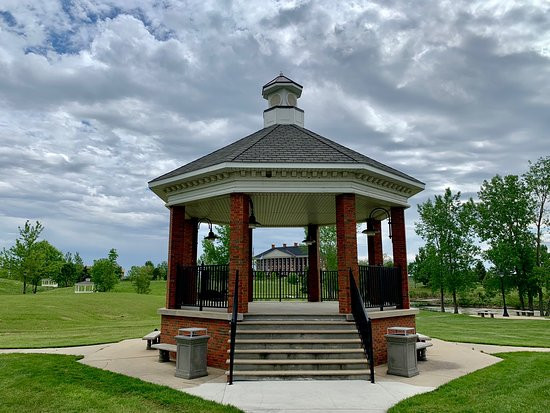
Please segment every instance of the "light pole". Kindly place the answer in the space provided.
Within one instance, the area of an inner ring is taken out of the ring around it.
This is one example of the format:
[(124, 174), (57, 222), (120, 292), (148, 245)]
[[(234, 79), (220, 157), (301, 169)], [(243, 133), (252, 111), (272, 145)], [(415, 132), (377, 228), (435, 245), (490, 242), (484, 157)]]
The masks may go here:
[(504, 306), (503, 313), (503, 317), (509, 317), (509, 315), (507, 311), (507, 308), (505, 299), (504, 280), (504, 276), (505, 276), (504, 272), (501, 272), (498, 274), (500, 278), (501, 289), (503, 302), (503, 308)]

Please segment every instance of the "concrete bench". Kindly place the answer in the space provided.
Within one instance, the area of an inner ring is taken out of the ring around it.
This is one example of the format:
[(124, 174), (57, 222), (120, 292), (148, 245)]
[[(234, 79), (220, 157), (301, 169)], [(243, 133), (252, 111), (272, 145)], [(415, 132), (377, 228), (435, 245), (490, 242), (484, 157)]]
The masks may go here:
[(491, 318), (494, 318), (495, 312), (494, 312), (487, 310), (481, 310), (476, 313), (479, 315), (483, 318), (486, 316), (484, 315), (490, 315)]
[(418, 341), (420, 342), (416, 342), (417, 360), (421, 361), (425, 361), (427, 360), (426, 351), (427, 348), (433, 346), (433, 343), (428, 342), (424, 341)]
[(160, 342), (160, 331), (159, 331), (155, 329), (154, 331), (146, 335), (141, 339), (143, 340), (147, 340), (147, 350), (151, 350), (152, 348), (152, 344), (159, 344)]
[(523, 315), (524, 316), (534, 316), (534, 311), (530, 310), (515, 310), (517, 316)]
[(170, 361), (170, 358), (169, 353), (172, 352), (177, 353), (177, 346), (172, 344), (163, 343), (159, 343), (157, 344), (153, 344), (151, 347), (154, 349), (158, 349), (159, 351), (159, 362), (166, 362)]

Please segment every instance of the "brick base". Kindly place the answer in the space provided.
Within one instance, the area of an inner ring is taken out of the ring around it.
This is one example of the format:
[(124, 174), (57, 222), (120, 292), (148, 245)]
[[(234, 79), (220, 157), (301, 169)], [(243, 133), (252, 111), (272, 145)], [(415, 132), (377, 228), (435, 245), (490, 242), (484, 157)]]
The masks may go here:
[(385, 336), (387, 333), (387, 328), (396, 326), (403, 327), (411, 327), (415, 328), (415, 315), (406, 315), (408, 316), (392, 317), (388, 318), (372, 319), (373, 344), (373, 348), (375, 363), (375, 365), (378, 365), (387, 363), (387, 346)]
[(192, 327), (207, 328), (209, 337), (208, 346), (207, 365), (214, 368), (227, 369), (226, 360), (228, 356), (227, 350), (229, 349), (229, 345), (227, 341), (230, 338), (229, 333), (230, 326), (228, 321), (188, 317), (161, 315), (161, 343), (176, 344), (175, 337), (178, 333), (178, 329)]

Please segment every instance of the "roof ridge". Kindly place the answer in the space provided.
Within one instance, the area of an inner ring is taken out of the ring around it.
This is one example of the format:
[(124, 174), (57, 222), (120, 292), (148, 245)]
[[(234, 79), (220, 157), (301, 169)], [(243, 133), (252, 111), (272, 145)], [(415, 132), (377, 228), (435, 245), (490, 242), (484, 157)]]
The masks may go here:
[(264, 134), (253, 143), (243, 150), (236, 156), (232, 158), (233, 162), (235, 159), (251, 149), (261, 141), (281, 126), (280, 124), (275, 124), (273, 128), (266, 133)]

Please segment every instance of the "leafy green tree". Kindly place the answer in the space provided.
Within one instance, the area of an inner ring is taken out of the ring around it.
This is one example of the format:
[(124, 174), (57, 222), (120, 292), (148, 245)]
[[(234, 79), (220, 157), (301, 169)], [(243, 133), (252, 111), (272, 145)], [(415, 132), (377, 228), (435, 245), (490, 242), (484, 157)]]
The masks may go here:
[(484, 181), (478, 193), (480, 202), (477, 206), (477, 230), (479, 237), (490, 246), (485, 255), (493, 264), (497, 272), (510, 273), (513, 277), (515, 285), (518, 289), (521, 306), (525, 310), (524, 294), (529, 290), (532, 283), (533, 255), (535, 238), (529, 229), (530, 224), (534, 221), (534, 202), (524, 181), (520, 180), (517, 175), (510, 175), (503, 177), (497, 175), (489, 181)]
[(141, 266), (132, 266), (128, 274), (129, 278), (135, 289), (138, 294), (149, 294), (151, 281), (153, 275), (154, 265), (147, 265)]
[(332, 271), (338, 269), (337, 251), (337, 239), (336, 226), (321, 226), (319, 229), (319, 248), (321, 261), (327, 271)]
[(535, 264), (536, 268), (535, 281), (539, 304), (540, 315), (544, 316), (544, 307), (543, 288), (546, 282), (543, 269), (541, 270), (542, 265), (541, 252), (541, 241), (544, 229), (550, 227), (550, 214), (547, 207), (550, 197), (550, 156), (540, 158), (534, 163), (529, 162), (530, 166), (529, 171), (523, 176), (526, 182), (532, 198), (534, 202), (535, 211), (534, 212), (534, 223), (536, 227), (536, 247)]
[(415, 225), (416, 233), (422, 237), (434, 252), (439, 261), (437, 268), (443, 273), (439, 276), (442, 283), (440, 287), (440, 293), (445, 289), (452, 294), (454, 308), (454, 312), (458, 314), (457, 292), (472, 286), (471, 270), (477, 250), (474, 240), (475, 233), (473, 224), (474, 218), (474, 211), (472, 202), (463, 204), (460, 200), (460, 191), (453, 195), (448, 187), (443, 196), (435, 195), (434, 202), (430, 199), (418, 206), (420, 219)]
[(19, 233), (19, 237), (11, 248), (7, 249), (3, 248), (1, 261), (3, 269), (13, 278), (22, 281), (23, 285), (23, 294), (26, 294), (27, 282), (34, 278), (35, 274), (39, 267), (37, 253), (35, 248), (39, 237), (44, 228), (38, 221), (33, 225), (27, 220), (23, 228), (18, 227)]
[(202, 243), (203, 253), (199, 260), (206, 265), (221, 265), (229, 263), (229, 251), (230, 225), (221, 225), (217, 226), (215, 230), (219, 238), (214, 241), (203, 240)]
[(419, 248), (419, 251), (414, 260), (410, 265), (411, 270), (411, 274), (416, 282), (420, 282), (430, 287), (434, 292), (439, 290), (440, 296), (440, 307), (442, 312), (445, 312), (444, 302), (445, 278), (444, 280), (445, 269), (434, 245), (428, 242), (425, 246)]
[[(78, 282), (84, 280), (87, 276), (87, 270), (79, 253), (75, 252), (73, 259), (73, 260), (75, 267), (76, 272), (75, 277), (75, 282)], [(85, 268), (86, 270), (86, 274), (84, 274)]]
[(59, 278), (61, 269), (65, 261), (63, 254), (46, 240), (43, 240), (35, 244), (31, 255), (35, 269), (32, 273), (31, 281), (33, 288), (33, 293), (37, 293), (37, 288), (43, 278), (49, 278), (55, 280)]
[(115, 249), (111, 249), (107, 258), (95, 260), (93, 265), (90, 270), (91, 278), (95, 285), (95, 289), (98, 291), (104, 292), (112, 290), (116, 284), (119, 282), (121, 270), (117, 262), (118, 255)]
[(59, 286), (63, 287), (67, 287), (73, 285), (77, 278), (77, 274), (76, 265), (72, 262), (65, 262), (61, 267), (58, 277), (55, 279)]
[(167, 279), (168, 267), (167, 261), (162, 261), (164, 262), (159, 263), (155, 269), (155, 273), (156, 271), (158, 274), (156, 279), (161, 280), (165, 280)]
[(478, 260), (475, 265), (474, 271), (477, 279), (480, 283), (483, 283), (487, 274), (487, 271), (482, 261)]

